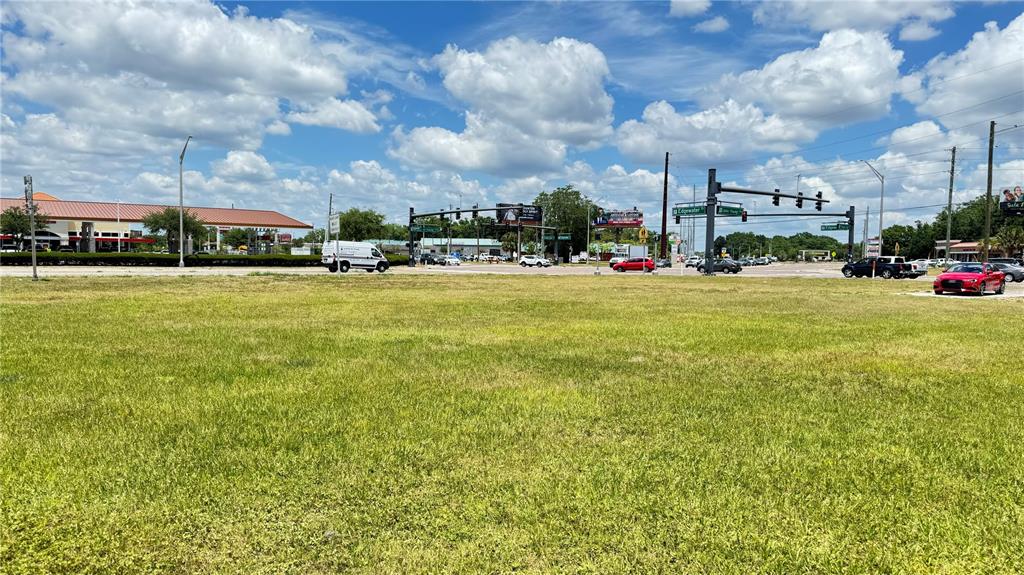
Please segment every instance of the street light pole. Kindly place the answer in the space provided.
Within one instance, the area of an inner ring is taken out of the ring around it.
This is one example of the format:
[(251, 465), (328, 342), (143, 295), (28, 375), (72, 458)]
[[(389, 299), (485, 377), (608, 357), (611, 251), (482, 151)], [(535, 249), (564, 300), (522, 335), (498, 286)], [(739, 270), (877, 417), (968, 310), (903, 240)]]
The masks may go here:
[[(879, 172), (866, 160), (862, 160), (872, 171), (879, 180), (881, 189), (880, 194), (879, 223), (878, 248), (878, 256), (882, 256), (883, 242), (883, 232), (884, 202), (884, 175)], [(874, 265), (872, 269), (874, 275)]]
[(183, 209), (183, 161), (188, 144), (193, 136), (189, 135), (179, 157), (179, 268), (185, 267), (184, 258)]
[(117, 232), (118, 236), (117, 247), (117, 253), (121, 253), (121, 242), (123, 237), (120, 228), (120, 209), (121, 203), (118, 199), (117, 206)]

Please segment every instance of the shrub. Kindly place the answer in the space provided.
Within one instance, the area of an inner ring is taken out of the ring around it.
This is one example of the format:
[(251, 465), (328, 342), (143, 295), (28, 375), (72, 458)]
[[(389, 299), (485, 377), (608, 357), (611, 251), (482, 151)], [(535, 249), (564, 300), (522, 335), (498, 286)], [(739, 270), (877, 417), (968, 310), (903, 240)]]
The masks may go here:
[[(141, 266), (176, 266), (180, 260), (177, 254), (138, 253), (90, 253), (38, 252), (36, 262), (40, 265), (94, 265)], [(279, 267), (312, 266), (320, 265), (320, 255), (296, 256), (284, 254), (248, 255), (226, 255), (210, 254), (185, 256), (186, 267), (205, 266), (256, 266)], [(31, 265), (31, 254), (27, 252), (0, 253), (0, 265)]]

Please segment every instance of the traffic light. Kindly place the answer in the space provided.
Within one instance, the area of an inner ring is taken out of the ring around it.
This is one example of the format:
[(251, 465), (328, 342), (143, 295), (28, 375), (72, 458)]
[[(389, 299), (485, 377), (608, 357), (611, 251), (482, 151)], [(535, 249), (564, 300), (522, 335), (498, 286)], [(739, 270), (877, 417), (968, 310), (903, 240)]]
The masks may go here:
[(472, 214), (472, 218), (474, 219), (478, 218), (478, 204), (474, 204)]
[(681, 223), (681, 219), (679, 215), (676, 215), (674, 219), (675, 219), (675, 224), (677, 224), (677, 225)]
[(743, 222), (747, 222), (748, 216), (747, 211), (744, 209), (741, 214), (741, 221)]
[(780, 190), (776, 188), (774, 191), (776, 195), (773, 196), (772, 202), (774, 206), (779, 206), (780, 204), (780, 198), (779, 194)]
[(460, 210), (456, 210), (455, 213), (455, 219), (457, 220), (461, 220), (461, 212)]
[(798, 192), (798, 197), (796, 200), (796, 207), (798, 208), (802, 208), (803, 206), (803, 194), (802, 192)]
[[(818, 212), (822, 210), (822, 202), (818, 200), (815, 204), (815, 208)], [(822, 198), (822, 192), (818, 191), (816, 195), (816, 199), (821, 200)]]

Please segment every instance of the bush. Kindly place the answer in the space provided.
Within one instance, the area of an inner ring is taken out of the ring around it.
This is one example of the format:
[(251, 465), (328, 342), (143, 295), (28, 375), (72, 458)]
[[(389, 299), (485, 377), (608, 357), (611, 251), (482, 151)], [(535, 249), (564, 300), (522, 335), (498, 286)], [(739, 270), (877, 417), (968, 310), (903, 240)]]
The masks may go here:
[(391, 266), (408, 266), (409, 258), (407, 254), (384, 254), (387, 260)]
[[(177, 266), (179, 259), (178, 254), (136, 253), (90, 253), (38, 252), (36, 262), (40, 265), (106, 265), (129, 266)], [(185, 256), (186, 267), (207, 266), (255, 266), (278, 267), (316, 266), (321, 264), (319, 255), (303, 256), (295, 256), (283, 254), (251, 255), (226, 255), (211, 254)], [(31, 265), (31, 254), (28, 252), (0, 253), (0, 265)]]

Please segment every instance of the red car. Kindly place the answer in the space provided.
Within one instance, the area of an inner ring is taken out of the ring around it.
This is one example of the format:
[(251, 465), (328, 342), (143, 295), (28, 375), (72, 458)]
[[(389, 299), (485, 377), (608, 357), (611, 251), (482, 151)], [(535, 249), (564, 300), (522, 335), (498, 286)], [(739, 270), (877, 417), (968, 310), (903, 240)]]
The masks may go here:
[(630, 259), (617, 263), (612, 266), (613, 270), (618, 272), (633, 271), (653, 272), (656, 266), (652, 259), (648, 258), (630, 258)]
[(989, 263), (971, 262), (955, 264), (935, 279), (933, 283), (934, 294), (940, 295), (946, 292), (965, 293), (971, 293), (981, 296), (987, 290), (1001, 295), (1005, 290), (1005, 274)]

